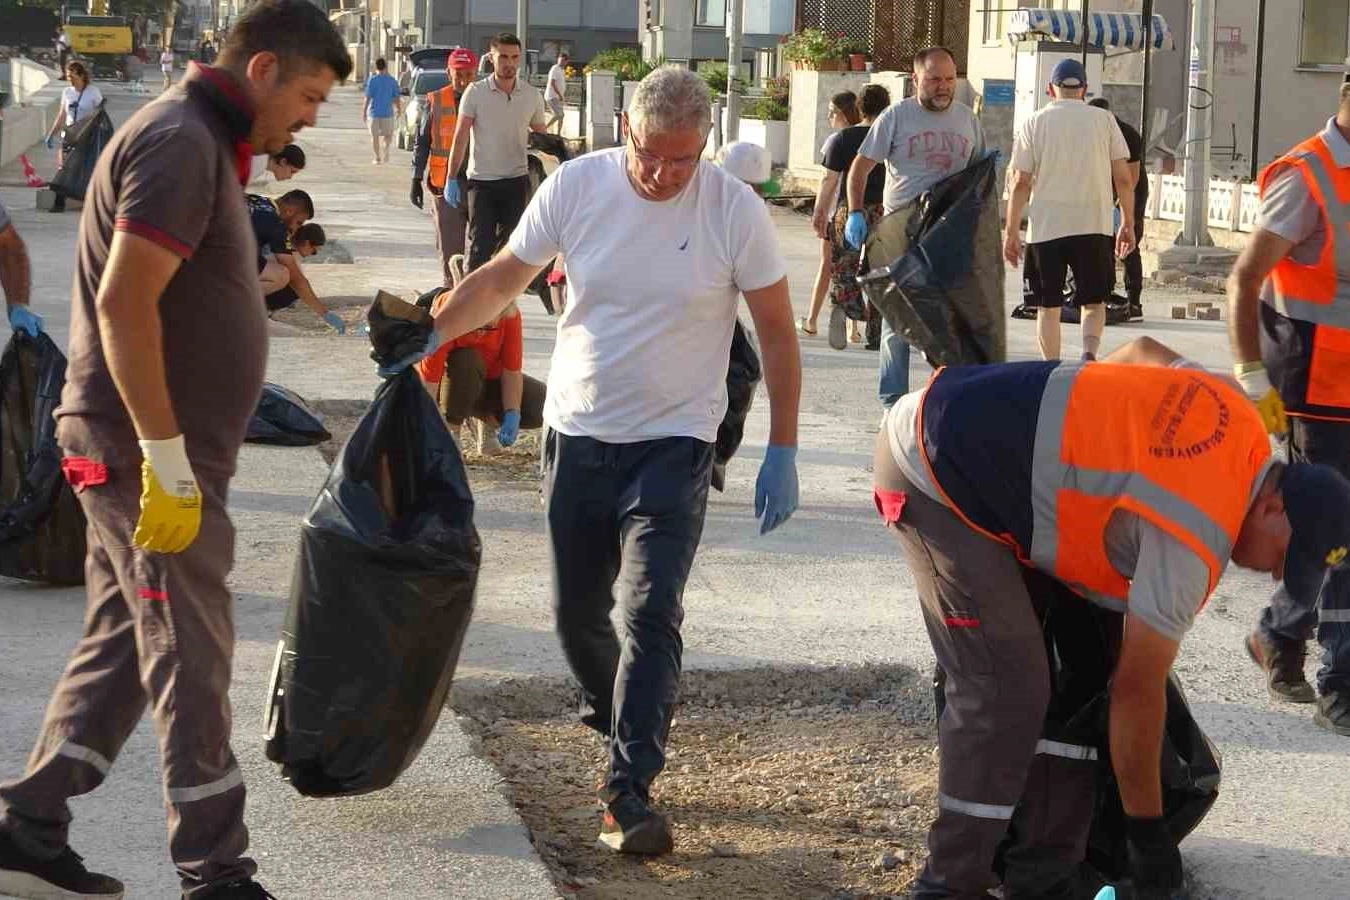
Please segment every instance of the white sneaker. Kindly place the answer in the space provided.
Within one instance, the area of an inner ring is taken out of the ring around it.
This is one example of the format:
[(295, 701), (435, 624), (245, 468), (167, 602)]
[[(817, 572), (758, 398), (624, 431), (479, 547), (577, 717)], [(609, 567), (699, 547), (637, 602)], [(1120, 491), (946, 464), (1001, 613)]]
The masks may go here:
[(482, 456), (497, 456), (504, 450), (497, 437), (496, 428), (489, 422), (479, 419), (477, 423), (478, 450)]
[(453, 286), (456, 286), (464, 280), (466, 276), (465, 269), (465, 258), (464, 254), (456, 254), (451, 257), (449, 264)]

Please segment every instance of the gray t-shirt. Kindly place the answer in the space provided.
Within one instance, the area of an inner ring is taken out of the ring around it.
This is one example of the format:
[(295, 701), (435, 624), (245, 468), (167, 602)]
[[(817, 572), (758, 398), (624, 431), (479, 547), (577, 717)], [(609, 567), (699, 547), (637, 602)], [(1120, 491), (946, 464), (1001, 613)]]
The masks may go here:
[(984, 137), (973, 110), (954, 100), (947, 110), (940, 112), (929, 111), (915, 98), (908, 98), (884, 110), (873, 124), (859, 151), (859, 155), (886, 164), (885, 212), (890, 213), (912, 202), (943, 179), (963, 169), (984, 152)]

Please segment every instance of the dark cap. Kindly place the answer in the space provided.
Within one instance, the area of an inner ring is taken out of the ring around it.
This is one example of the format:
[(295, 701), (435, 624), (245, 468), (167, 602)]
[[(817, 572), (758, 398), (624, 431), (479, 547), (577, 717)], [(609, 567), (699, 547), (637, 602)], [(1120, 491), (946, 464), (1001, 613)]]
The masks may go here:
[(1300, 603), (1315, 603), (1328, 569), (1341, 564), (1350, 552), (1350, 482), (1330, 466), (1308, 463), (1291, 463), (1286, 468), (1280, 484), (1281, 496), (1293, 531), (1284, 567), (1284, 583), (1294, 600)]
[(1057, 63), (1052, 72), (1050, 83), (1054, 85), (1070, 88), (1080, 88), (1086, 85), (1087, 77), (1084, 67), (1078, 59), (1066, 58)]

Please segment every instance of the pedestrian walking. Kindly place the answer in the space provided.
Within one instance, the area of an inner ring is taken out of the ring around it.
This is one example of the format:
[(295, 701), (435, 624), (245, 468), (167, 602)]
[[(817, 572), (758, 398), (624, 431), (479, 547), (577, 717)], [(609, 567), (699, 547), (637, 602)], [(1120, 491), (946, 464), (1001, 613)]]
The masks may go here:
[(175, 63), (175, 53), (166, 43), (160, 56), (160, 66), (163, 77), (163, 81), (162, 90), (167, 91), (169, 87), (173, 84), (173, 71)]
[[(664, 65), (642, 80), (623, 119), (624, 145), (567, 161), (540, 187), (506, 248), (457, 287), (439, 312), (429, 350), (497, 317), (560, 252), (567, 260), (569, 302), (559, 322), (544, 411), (544, 488), (552, 558), (556, 623), (565, 654), (582, 691), (582, 721), (605, 737), (609, 756), (600, 841), (615, 851), (643, 854), (667, 853), (674, 844), (669, 820), (650, 808), (651, 784), (662, 769), (681, 667), (682, 593), (703, 531), (716, 435), (727, 405), (725, 380), (739, 297), (743, 292), (758, 334), (770, 401), (769, 443), (755, 488), (761, 535), (783, 524), (797, 507), (796, 451), (800, 361), (783, 259), (765, 204), (751, 188), (702, 156), (711, 126), (711, 97), (705, 81), (688, 69)], [(622, 644), (609, 619), (617, 595), (626, 627)]]
[(302, 148), (294, 144), (289, 144), (276, 154), (261, 154), (254, 156), (247, 187), (253, 188), (262, 187), (269, 183), (289, 180), (305, 168), (306, 156)]
[(460, 104), (465, 92), (474, 81), (477, 58), (471, 50), (456, 47), (447, 58), (448, 85), (427, 95), (414, 153), (410, 200), (419, 210), (424, 207), (424, 185), (430, 189), (437, 250), (441, 260), (444, 287), (453, 287), (456, 281), (451, 262), (458, 256), (461, 267), (467, 240), (468, 215), (464, 202), (451, 205), (445, 198), (447, 182), (454, 180), (461, 199), (466, 193), (468, 163), (466, 158), (450, 179), (450, 164), (457, 127)]
[(442, 196), (451, 207), (467, 204), (469, 247), (467, 271), (471, 272), (488, 261), (505, 242), (518, 223), (530, 196), (528, 133), (545, 131), (544, 102), (539, 91), (518, 76), (522, 53), (520, 41), (514, 34), (500, 33), (492, 39), (493, 74), (469, 86), (460, 101), (449, 170), (456, 173), (468, 158), (467, 191), (454, 179), (448, 179)]
[(57, 29), (54, 40), (55, 47), (58, 59), (58, 68), (61, 74), (59, 78), (64, 81), (68, 76), (67, 67), (71, 51), (71, 42), (64, 25), (60, 25)]
[[(913, 65), (916, 95), (893, 105), (876, 119), (849, 170), (847, 184), (848, 214), (844, 234), (850, 246), (860, 250), (867, 241), (866, 258), (870, 267), (888, 266), (907, 251), (906, 226), (919, 198), (941, 180), (961, 170), (984, 154), (984, 136), (973, 110), (955, 99), (957, 71), (954, 55), (943, 47), (931, 47), (917, 53)], [(886, 409), (908, 391), (910, 347), (883, 318), (880, 337), (879, 396)], [(886, 217), (882, 222), (870, 223), (866, 210), (867, 185), (873, 168), (884, 162), (886, 169), (883, 209)]]
[(6, 302), (8, 319), (14, 332), (24, 331), (29, 337), (37, 337), (43, 330), (43, 319), (30, 309), (31, 262), (24, 242), (14, 226), (4, 205), (0, 201), (0, 286)]
[[(93, 84), (90, 72), (83, 62), (74, 59), (66, 67), (67, 86), (62, 91), (62, 112), (55, 117), (45, 141), (46, 148), (51, 149), (59, 132), (61, 139), (57, 160), (58, 169), (64, 164), (66, 156), (73, 150), (76, 125), (98, 112), (105, 99), (97, 85)], [(65, 194), (57, 192), (50, 210), (54, 213), (64, 212), (65, 208)]]
[[(1123, 259), (1124, 283), (1128, 305), (1128, 320), (1139, 320), (1143, 318), (1142, 301), (1142, 292), (1144, 284), (1141, 252), (1145, 226), (1145, 218), (1149, 193), (1149, 182), (1144, 170), (1146, 150), (1142, 136), (1132, 125), (1117, 116), (1115, 121), (1125, 140), (1129, 153), (1127, 163), (1134, 186), (1132, 201), (1134, 210), (1134, 249)], [(1097, 97), (1088, 104), (1109, 112), (1111, 108), (1109, 100), (1104, 97)], [(1117, 206), (1123, 205), (1118, 195), (1115, 199)]]
[[(928, 835), (929, 858), (913, 889), (914, 900), (984, 897), (996, 885), (995, 857), (1004, 859), (1003, 897), (1060, 900), (1092, 897), (1100, 884), (1080, 882), (1096, 797), (1097, 749), (1055, 729), (1064, 723), (1047, 721), (1052, 681), (1043, 626), (1046, 613), (1067, 615), (1097, 658), (1065, 666), (1055, 694), (1096, 696), (1109, 682), (1110, 758), (1124, 809), (1134, 896), (1140, 900), (1168, 900), (1181, 885), (1181, 859), (1163, 816), (1159, 768), (1166, 712), (1166, 683), (1180, 643), (1230, 560), (1246, 568), (1316, 581), (1350, 544), (1350, 482), (1328, 466), (1274, 461), (1261, 417), (1236, 384), (1183, 359), (1156, 341), (1142, 337), (1099, 363), (1030, 362), (940, 369), (926, 388), (905, 396), (890, 410), (877, 441), (874, 468), (876, 506), (897, 536), (916, 583), (926, 627), (946, 684), (939, 733), (938, 815)], [(1101, 630), (1118, 653), (1102, 661)], [(1058, 640), (1056, 647), (1075, 654), (1075, 642)]]
[(262, 295), (251, 262), (256, 251), (243, 192), (251, 152), (279, 152), (300, 127), (312, 124), (332, 85), (352, 69), (344, 42), (323, 11), (305, 0), (258, 0), (234, 22), (216, 68), (193, 65), (179, 87), (130, 116), (99, 160), (85, 203), (72, 308), (67, 380), (56, 415), (65, 471), (90, 524), (86, 565), (88, 604), (83, 635), (55, 691), (24, 775), (0, 786), (0, 895), (27, 898), (120, 898), (124, 888), (115, 878), (90, 872), (69, 845), (70, 799), (98, 788), (147, 707), (156, 720), (168, 824), (168, 846), (186, 898), (208, 900), (271, 897), (251, 876), (242, 774), (230, 747), (231, 714), (228, 693), (234, 640), (232, 592), (227, 584), (235, 537), (225, 506), (230, 479), (263, 382), (268, 337)]
[[(1061, 60), (1052, 71), (1049, 88), (1053, 101), (1028, 118), (1016, 133), (1010, 165), (1012, 181), (1008, 203), (1004, 255), (1010, 266), (1022, 265), (1024, 250), (1036, 269), (1035, 295), (1039, 304), (1036, 330), (1043, 359), (1059, 359), (1061, 346), (1060, 323), (1067, 273), (1072, 271), (1079, 305), (1084, 359), (1096, 359), (1106, 321), (1105, 304), (1115, 284), (1115, 258), (1128, 256), (1136, 246), (1133, 204), (1122, 204), (1120, 230), (1114, 229), (1114, 196), (1131, 197), (1135, 188), (1128, 164), (1130, 151), (1113, 115), (1084, 103), (1088, 82), (1082, 63), (1073, 58)], [(1021, 238), (1021, 220), (1029, 205), (1026, 241)]]
[(567, 83), (567, 69), (570, 58), (566, 52), (558, 53), (557, 61), (549, 70), (547, 82), (547, 101), (551, 116), (546, 124), (546, 130), (552, 131), (556, 124), (556, 133), (562, 135)]
[[(1339, 109), (1322, 130), (1265, 168), (1259, 180), (1261, 198), (1256, 227), (1229, 277), (1230, 331), (1238, 378), (1274, 433), (1288, 432), (1288, 452), (1292, 461), (1324, 464), (1350, 476), (1350, 354), (1350, 280), (1350, 178), (1350, 86), (1341, 86)], [(1285, 702), (1315, 704), (1314, 722), (1337, 735), (1350, 736), (1350, 573), (1338, 566), (1327, 579), (1301, 579), (1289, 568), (1246, 643), (1249, 655), (1265, 671), (1270, 695)], [(1315, 692), (1303, 673), (1307, 641), (1315, 635), (1323, 650)]]
[[(827, 225), (833, 214), (835, 206), (846, 200), (840, 188), (840, 175), (828, 169), (818, 189), (813, 211), (813, 227), (821, 242), (821, 257), (813, 287), (808, 315), (798, 319), (798, 328), (803, 335), (814, 336), (818, 335), (818, 317), (832, 285), (833, 267), (833, 249), (826, 232)], [(830, 127), (836, 130), (828, 136), (822, 147), (822, 163), (829, 157), (841, 134), (862, 121), (856, 94), (852, 91), (843, 91), (832, 95), (827, 112)], [(831, 334), (832, 346), (842, 350), (846, 345), (842, 336), (837, 339)], [(831, 325), (835, 324), (832, 316)]]
[(373, 164), (388, 163), (390, 146), (394, 136), (397, 119), (402, 113), (401, 92), (397, 80), (387, 72), (387, 61), (379, 57), (375, 62), (376, 73), (369, 78), (365, 87), (365, 101), (362, 108), (362, 121), (368, 125), (372, 140)]

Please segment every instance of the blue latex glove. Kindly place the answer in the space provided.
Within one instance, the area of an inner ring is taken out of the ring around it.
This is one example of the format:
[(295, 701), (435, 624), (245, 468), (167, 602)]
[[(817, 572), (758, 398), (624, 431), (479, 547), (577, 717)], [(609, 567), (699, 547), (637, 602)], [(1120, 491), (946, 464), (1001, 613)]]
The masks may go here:
[(454, 178), (449, 178), (443, 191), (443, 199), (451, 208), (458, 208), (461, 203), (461, 190), (458, 180)]
[(845, 227), (845, 239), (854, 250), (860, 250), (867, 236), (868, 230), (865, 214), (861, 211), (854, 211), (849, 214)]
[(411, 354), (392, 364), (380, 367), (377, 371), (381, 378), (390, 378), (400, 374), (412, 365), (434, 352), (442, 344), (442, 339), (437, 331), (433, 329), (430, 333), (426, 344), (422, 350)]
[(520, 426), (520, 412), (514, 409), (505, 411), (500, 428), (497, 434), (498, 442), (504, 447), (511, 447), (517, 439)]
[(1114, 887), (1108, 885), (1102, 888), (1096, 896), (1094, 900), (1116, 900), (1116, 893)]
[(45, 147), (49, 150), (53, 149), (54, 145), (54, 137), (50, 135), (45, 138)]
[(36, 338), (43, 330), (43, 318), (30, 310), (28, 306), (20, 304), (10, 304), (8, 308), (8, 317), (13, 331), (25, 331), (29, 337)]
[(323, 320), (340, 335), (345, 335), (346, 327), (342, 319), (334, 311), (329, 311), (323, 314)]
[(769, 444), (756, 482), (755, 513), (760, 520), (760, 534), (765, 535), (787, 521), (798, 507), (799, 499), (798, 477), (795, 464), (796, 448)]

